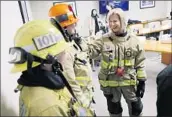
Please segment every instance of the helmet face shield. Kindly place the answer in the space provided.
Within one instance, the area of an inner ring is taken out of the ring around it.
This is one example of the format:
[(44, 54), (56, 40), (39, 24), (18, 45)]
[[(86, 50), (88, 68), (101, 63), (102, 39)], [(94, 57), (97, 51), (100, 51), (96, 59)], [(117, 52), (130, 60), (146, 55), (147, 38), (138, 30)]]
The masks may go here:
[(42, 64), (48, 64), (46, 65), (51, 64), (53, 64), (55, 61), (56, 60), (55, 57), (49, 54), (46, 56), (46, 59), (41, 58), (37, 56), (35, 56), (27, 52), (22, 48), (18, 47), (13, 47), (9, 49), (9, 53), (10, 57), (9, 63), (14, 64), (19, 64), (17, 65), (22, 64), (26, 62), (27, 62), (27, 70), (29, 70), (29, 72), (32, 68), (32, 63), (34, 62), (38, 62)]
[(70, 20), (69, 19), (67, 14), (62, 14), (64, 15), (57, 16), (55, 17), (58, 22), (61, 23), (62, 22)]
[(9, 57), (10, 55), (9, 59), (9, 63), (17, 64), (21, 64), (25, 62), (26, 62), (26, 54), (27, 52), (23, 49), (19, 47), (13, 47), (9, 49)]
[(62, 3), (58, 4), (57, 4), (50, 8), (49, 13), (49, 17), (54, 18), (56, 19), (54, 20), (57, 20), (63, 28), (64, 28), (70, 25), (78, 22), (78, 18), (76, 16), (76, 14), (75, 14), (71, 5), (63, 3), (61, 4)]

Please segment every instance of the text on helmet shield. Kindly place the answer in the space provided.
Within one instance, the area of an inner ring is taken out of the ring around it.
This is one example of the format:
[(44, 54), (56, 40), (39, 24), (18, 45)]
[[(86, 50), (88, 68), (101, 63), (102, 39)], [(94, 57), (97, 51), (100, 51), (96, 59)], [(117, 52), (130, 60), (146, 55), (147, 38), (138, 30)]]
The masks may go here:
[(55, 44), (61, 40), (62, 39), (64, 38), (60, 35), (55, 34), (57, 35), (54, 34), (48, 34), (46, 35), (45, 35), (33, 38), (33, 40), (37, 49), (40, 50), (44, 49), (45, 48), (49, 47)]

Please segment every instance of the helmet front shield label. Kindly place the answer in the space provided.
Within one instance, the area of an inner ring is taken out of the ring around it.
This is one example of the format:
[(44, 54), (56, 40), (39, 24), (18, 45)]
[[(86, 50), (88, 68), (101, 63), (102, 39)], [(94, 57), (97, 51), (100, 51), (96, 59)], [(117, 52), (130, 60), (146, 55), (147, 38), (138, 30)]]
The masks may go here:
[(60, 35), (55, 34), (57, 35), (53, 34), (48, 34), (46, 35), (45, 35), (33, 38), (34, 43), (37, 49), (37, 50), (41, 50), (51, 46), (55, 44), (61, 40), (62, 39), (64, 38), (59, 34)]

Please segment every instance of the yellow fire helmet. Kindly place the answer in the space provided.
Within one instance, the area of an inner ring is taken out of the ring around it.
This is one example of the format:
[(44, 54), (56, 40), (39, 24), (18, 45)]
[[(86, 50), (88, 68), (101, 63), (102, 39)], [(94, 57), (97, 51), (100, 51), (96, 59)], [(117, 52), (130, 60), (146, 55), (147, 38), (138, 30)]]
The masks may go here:
[(14, 47), (10, 48), (9, 55), (10, 53), (10, 59), (9, 63), (13, 63), (15, 65), (14, 66), (11, 71), (13, 73), (25, 71), (27, 70), (29, 64), (28, 63), (29, 54), (35, 57), (31, 65), (32, 68), (37, 66), (41, 64), (42, 63), (37, 61), (40, 60), (46, 60), (47, 55), (51, 55), (54, 56), (64, 51), (70, 45), (65, 41), (64, 37), (59, 29), (56, 28), (51, 22), (52, 21), (44, 20), (35, 20), (28, 22), (19, 28), (15, 35), (14, 40)]

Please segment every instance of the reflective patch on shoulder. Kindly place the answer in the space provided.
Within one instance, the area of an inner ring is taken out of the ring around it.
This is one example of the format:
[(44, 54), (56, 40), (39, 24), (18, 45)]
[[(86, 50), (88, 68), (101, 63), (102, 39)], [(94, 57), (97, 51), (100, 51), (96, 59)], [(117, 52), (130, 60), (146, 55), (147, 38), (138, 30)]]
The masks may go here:
[(37, 49), (37, 50), (41, 50), (45, 48), (49, 47), (57, 43), (58, 42), (62, 39), (63, 39), (63, 38), (61, 34), (55, 34), (49, 33), (51, 34), (48, 34), (41, 36), (33, 38), (34, 43)]
[(26, 116), (26, 112), (27, 110), (25, 105), (23, 101), (21, 99), (20, 101), (20, 109), (19, 116), (24, 117)]

